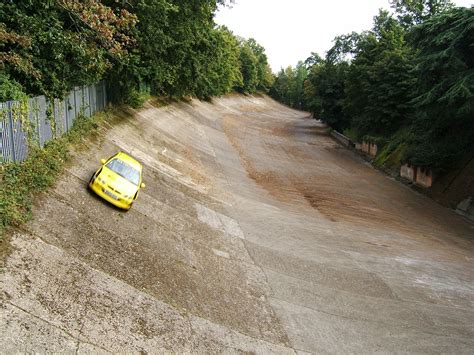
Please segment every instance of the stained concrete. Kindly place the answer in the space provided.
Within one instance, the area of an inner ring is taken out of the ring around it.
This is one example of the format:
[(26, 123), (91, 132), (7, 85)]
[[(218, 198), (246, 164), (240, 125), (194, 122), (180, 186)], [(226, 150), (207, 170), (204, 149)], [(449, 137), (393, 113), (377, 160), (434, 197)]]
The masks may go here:
[[(209, 103), (195, 101), (156, 108), (150, 105), (119, 117), (103, 128), (98, 139), (88, 140), (73, 153), (74, 157), (53, 189), (37, 198), (33, 220), (16, 232), (12, 239), (13, 249), (2, 274), (1, 347), (4, 352), (170, 352), (343, 353), (405, 352), (414, 353), (474, 353), (474, 226), (461, 217), (379, 173), (328, 136), (326, 128), (303, 112), (288, 109), (266, 97), (229, 95)], [(146, 186), (129, 212), (119, 211), (86, 191), (87, 181), (102, 159), (121, 149), (130, 153), (143, 162)]]

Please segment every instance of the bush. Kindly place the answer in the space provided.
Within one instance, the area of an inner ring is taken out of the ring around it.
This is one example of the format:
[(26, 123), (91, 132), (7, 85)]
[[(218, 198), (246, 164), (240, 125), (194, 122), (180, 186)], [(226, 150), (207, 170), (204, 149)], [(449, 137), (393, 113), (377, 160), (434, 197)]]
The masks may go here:
[(360, 134), (353, 128), (347, 128), (343, 130), (343, 134), (354, 142), (359, 142), (360, 140)]
[(142, 107), (145, 102), (150, 98), (150, 93), (147, 91), (141, 91), (134, 89), (132, 89), (126, 98), (125, 103), (136, 109)]
[(23, 87), (19, 83), (12, 79), (6, 74), (0, 72), (0, 102), (19, 100), (23, 99), (26, 95), (23, 90)]
[(70, 144), (79, 142), (84, 137), (96, 131), (106, 114), (100, 112), (91, 118), (81, 117), (77, 118), (72, 129), (67, 134), (46, 143), (43, 149), (33, 145), (29, 146), (29, 155), (25, 161), (17, 163), (7, 163), (0, 166), (0, 241), (2, 245), (1, 249), (4, 249), (4, 234), (7, 227), (18, 226), (26, 222), (31, 218), (31, 214), (34, 195), (45, 190), (52, 185), (69, 157), (69, 148)]

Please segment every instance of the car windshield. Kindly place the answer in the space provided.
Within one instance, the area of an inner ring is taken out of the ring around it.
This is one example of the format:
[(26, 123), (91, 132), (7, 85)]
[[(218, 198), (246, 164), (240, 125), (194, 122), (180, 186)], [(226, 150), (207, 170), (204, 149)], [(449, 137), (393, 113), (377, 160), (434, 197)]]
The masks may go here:
[(116, 158), (106, 163), (106, 167), (136, 185), (140, 184), (139, 183), (140, 177), (140, 172), (135, 168), (121, 160), (117, 158)]

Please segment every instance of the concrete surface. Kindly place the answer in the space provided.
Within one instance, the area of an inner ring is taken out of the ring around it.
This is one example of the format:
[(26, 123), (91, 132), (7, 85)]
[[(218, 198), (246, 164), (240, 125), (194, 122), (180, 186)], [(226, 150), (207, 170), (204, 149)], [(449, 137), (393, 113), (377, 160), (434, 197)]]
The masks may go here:
[[(377, 352), (474, 353), (474, 227), (463, 218), (377, 172), (351, 152), (344, 149), (328, 136), (324, 127), (305, 113), (288, 109), (265, 97), (247, 97), (232, 95), (206, 103), (195, 101), (156, 108), (151, 105), (131, 116), (126, 114), (101, 132), (100, 138), (84, 142), (53, 190), (37, 199), (33, 220), (13, 235), (13, 251), (2, 274), (1, 347), (3, 352), (145, 352), (372, 353)], [(121, 149), (143, 161), (146, 187), (130, 212), (121, 212), (87, 192), (85, 184), (102, 159)]]

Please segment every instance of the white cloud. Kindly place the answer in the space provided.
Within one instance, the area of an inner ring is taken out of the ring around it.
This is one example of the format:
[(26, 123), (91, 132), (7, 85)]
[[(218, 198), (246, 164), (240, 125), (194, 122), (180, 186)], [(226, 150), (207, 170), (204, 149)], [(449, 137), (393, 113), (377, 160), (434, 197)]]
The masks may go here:
[[(381, 8), (389, 9), (389, 0), (329, 0), (236, 0), (232, 8), (220, 8), (215, 19), (218, 24), (225, 25), (237, 35), (247, 38), (252, 37), (265, 47), (268, 58), (273, 71), (278, 71), (281, 67), (294, 66), (298, 60), (305, 60), (312, 52), (316, 52), (323, 56), (330, 47), (335, 36), (355, 31), (359, 31), (371, 29), (373, 18)], [(458, 0), (453, 2), (460, 6), (471, 6), (473, 0)]]

